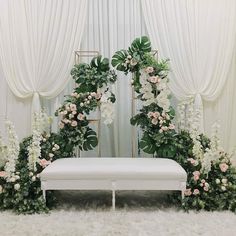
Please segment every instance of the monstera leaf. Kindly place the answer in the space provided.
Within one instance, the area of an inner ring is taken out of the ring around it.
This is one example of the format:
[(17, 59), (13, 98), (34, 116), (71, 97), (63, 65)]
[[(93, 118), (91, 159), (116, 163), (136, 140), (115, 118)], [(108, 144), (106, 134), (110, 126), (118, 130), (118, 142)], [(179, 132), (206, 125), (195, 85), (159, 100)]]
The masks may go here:
[(111, 63), (114, 68), (115, 66), (117, 70), (122, 71), (126, 71), (126, 67), (122, 64), (124, 64), (127, 57), (129, 55), (127, 51), (125, 50), (122, 50), (118, 51), (113, 55)]
[(109, 66), (109, 59), (107, 58), (103, 58), (103, 60), (101, 55), (100, 55), (96, 57), (95, 57), (92, 59), (90, 64), (92, 68), (93, 67), (96, 68), (98, 72), (104, 71), (104, 72), (109, 70), (110, 69)]
[(88, 128), (84, 136), (84, 141), (82, 145), (80, 147), (81, 150), (86, 151), (94, 149), (97, 145), (98, 144), (98, 140), (97, 137), (96, 132), (89, 128)]
[(131, 52), (132, 55), (135, 52), (139, 51), (140, 52), (150, 52), (151, 50), (151, 43), (148, 37), (147, 36), (143, 36), (140, 38), (136, 38), (132, 43), (130, 49), (129, 47), (129, 51)]
[(145, 152), (149, 154), (154, 154), (156, 149), (155, 141), (146, 133), (145, 132), (140, 142), (140, 148)]

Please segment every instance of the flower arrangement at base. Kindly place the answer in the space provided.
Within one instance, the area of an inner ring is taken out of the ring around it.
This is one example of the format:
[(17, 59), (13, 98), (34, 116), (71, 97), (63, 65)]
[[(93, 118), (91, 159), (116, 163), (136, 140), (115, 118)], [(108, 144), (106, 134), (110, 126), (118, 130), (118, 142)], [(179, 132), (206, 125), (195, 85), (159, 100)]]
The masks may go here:
[(47, 191), (47, 205), (42, 194), (40, 178), (40, 174), (44, 168), (51, 164), (54, 160), (73, 156), (74, 149), (76, 146), (85, 151), (93, 149), (98, 143), (96, 132), (89, 127), (89, 122), (87, 118), (90, 112), (101, 107), (104, 123), (109, 124), (113, 121), (114, 113), (113, 104), (115, 101), (115, 97), (108, 86), (116, 81), (116, 74), (110, 69), (108, 59), (99, 56), (92, 59), (90, 64), (81, 63), (72, 69), (71, 74), (77, 85), (72, 94), (68, 96), (63, 105), (56, 111), (56, 115), (61, 116), (60, 129), (59, 133), (51, 133), (49, 127), (51, 120), (44, 111), (34, 114), (32, 135), (24, 139), (20, 144), (11, 122), (6, 123), (8, 134), (8, 144), (4, 144), (0, 136), (0, 210), (11, 209), (18, 213), (25, 213), (30, 214), (44, 212), (49, 212), (50, 209), (57, 204), (53, 191)]

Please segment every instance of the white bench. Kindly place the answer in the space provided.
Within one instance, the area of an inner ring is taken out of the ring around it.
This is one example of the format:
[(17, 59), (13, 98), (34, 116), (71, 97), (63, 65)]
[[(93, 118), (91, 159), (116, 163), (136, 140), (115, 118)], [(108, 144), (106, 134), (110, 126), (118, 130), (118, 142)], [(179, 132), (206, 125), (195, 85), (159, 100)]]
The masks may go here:
[(70, 158), (58, 159), (44, 169), (41, 174), (41, 188), (43, 191), (44, 198), (46, 199), (46, 190), (112, 190), (112, 206), (115, 210), (115, 190), (178, 190), (182, 192), (182, 198), (184, 197), (184, 193), (186, 186), (187, 175), (184, 169), (176, 162), (170, 159), (158, 158), (117, 158)]

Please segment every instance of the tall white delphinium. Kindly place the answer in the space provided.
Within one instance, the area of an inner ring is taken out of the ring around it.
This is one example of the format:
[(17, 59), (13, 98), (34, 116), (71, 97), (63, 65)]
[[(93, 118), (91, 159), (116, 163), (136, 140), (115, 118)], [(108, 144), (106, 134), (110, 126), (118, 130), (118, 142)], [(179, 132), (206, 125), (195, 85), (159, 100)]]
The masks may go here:
[(0, 168), (5, 166), (7, 155), (7, 147), (4, 143), (0, 132)]
[(8, 138), (7, 152), (6, 154), (7, 160), (4, 168), (6, 173), (6, 181), (9, 182), (15, 182), (17, 176), (15, 174), (16, 166), (19, 154), (19, 150), (20, 150), (18, 138), (15, 131), (14, 126), (10, 121), (6, 121), (7, 134)]
[(37, 169), (36, 164), (37, 163), (40, 161), (41, 153), (41, 144), (40, 146), (42, 139), (42, 133), (48, 128), (50, 120), (46, 113), (40, 111), (39, 113), (35, 113), (34, 116), (32, 127), (33, 127), (32, 136), (32, 141), (30, 145), (29, 145), (27, 149), (28, 151), (28, 164), (29, 170), (34, 171), (34, 173)]
[(210, 143), (210, 148), (207, 148), (205, 154), (204, 152), (204, 157), (202, 161), (202, 168), (205, 173), (208, 173), (211, 169), (211, 167), (213, 162), (217, 162), (222, 156), (224, 154), (224, 150), (220, 145), (219, 133), (219, 129), (220, 127), (218, 123), (217, 122), (212, 125), (212, 133)]

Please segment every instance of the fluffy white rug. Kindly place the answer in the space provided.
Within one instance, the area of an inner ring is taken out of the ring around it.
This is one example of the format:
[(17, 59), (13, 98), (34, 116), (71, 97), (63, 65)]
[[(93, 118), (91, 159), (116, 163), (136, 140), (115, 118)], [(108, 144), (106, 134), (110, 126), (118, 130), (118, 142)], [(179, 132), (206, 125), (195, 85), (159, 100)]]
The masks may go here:
[(139, 236), (154, 235), (152, 236), (186, 235), (227, 236), (231, 236), (236, 235), (236, 215), (230, 212), (193, 212), (187, 213), (178, 211), (174, 208), (167, 208), (161, 197), (157, 197), (152, 193), (146, 194), (130, 193), (120, 193), (118, 196), (118, 208), (114, 213), (110, 209), (110, 194), (106, 193), (89, 193), (84, 192), (79, 194), (71, 194), (61, 197), (61, 205), (60, 209), (54, 210), (49, 214), (33, 215), (16, 215), (10, 212), (4, 212), (0, 213), (0, 235), (7, 236), (32, 236), (30, 235), (39, 236), (62, 236), (114, 236), (118, 235), (127, 236)]

